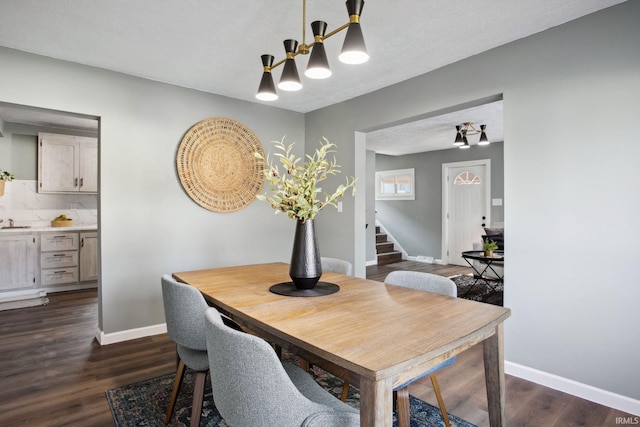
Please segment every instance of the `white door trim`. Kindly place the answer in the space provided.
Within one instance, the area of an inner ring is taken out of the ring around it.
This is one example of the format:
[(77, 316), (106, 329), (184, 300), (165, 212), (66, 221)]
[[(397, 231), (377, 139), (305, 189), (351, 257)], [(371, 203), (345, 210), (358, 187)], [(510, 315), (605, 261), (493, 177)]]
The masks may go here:
[(480, 159), (476, 160), (447, 163), (442, 163), (442, 240), (441, 255), (443, 264), (448, 264), (449, 235), (448, 228), (448, 214), (449, 192), (447, 177), (450, 169), (458, 167), (480, 166), (484, 166), (486, 171), (485, 184), (485, 202), (486, 220), (485, 224), (490, 228), (491, 222), (491, 159)]

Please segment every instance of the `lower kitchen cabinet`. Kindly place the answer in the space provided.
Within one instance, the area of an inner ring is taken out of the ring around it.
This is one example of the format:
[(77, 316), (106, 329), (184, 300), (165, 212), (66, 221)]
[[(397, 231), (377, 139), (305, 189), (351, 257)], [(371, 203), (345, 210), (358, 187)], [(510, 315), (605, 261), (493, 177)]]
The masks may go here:
[(19, 233), (0, 233), (0, 298), (10, 298), (34, 291), (57, 292), (95, 287), (98, 280), (98, 231), (48, 230)]
[(78, 248), (79, 234), (76, 232), (58, 232), (54, 233), (45, 233), (41, 235), (41, 286), (72, 284), (77, 283), (79, 279), (78, 270)]
[(98, 277), (98, 258), (97, 254), (98, 244), (97, 232), (82, 232), (80, 235), (80, 260), (79, 264), (80, 270), (80, 282), (91, 281), (97, 281)]
[(0, 235), (0, 291), (12, 291), (33, 288), (36, 286), (36, 265), (37, 247), (35, 235), (29, 233), (24, 234), (8, 234)]

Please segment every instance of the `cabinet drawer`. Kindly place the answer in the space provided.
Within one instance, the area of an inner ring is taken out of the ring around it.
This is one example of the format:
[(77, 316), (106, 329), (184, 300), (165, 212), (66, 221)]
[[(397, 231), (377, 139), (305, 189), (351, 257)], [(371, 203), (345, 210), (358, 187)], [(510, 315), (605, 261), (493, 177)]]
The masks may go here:
[(67, 251), (65, 252), (45, 252), (41, 253), (41, 268), (45, 269), (47, 268), (74, 267), (78, 265), (78, 251)]
[(69, 232), (65, 233), (45, 234), (41, 235), (41, 251), (53, 251), (78, 250), (78, 241), (79, 237), (78, 233)]
[(73, 283), (78, 282), (78, 267), (73, 267), (71, 268), (61, 268), (41, 271), (41, 281), (42, 285), (51, 285)]

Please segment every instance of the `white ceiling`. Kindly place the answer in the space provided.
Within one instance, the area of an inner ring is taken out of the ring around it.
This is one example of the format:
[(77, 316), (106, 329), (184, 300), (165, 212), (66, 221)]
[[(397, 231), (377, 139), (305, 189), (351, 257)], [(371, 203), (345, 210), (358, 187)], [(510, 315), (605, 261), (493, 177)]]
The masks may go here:
[(96, 133), (98, 130), (98, 123), (97, 118), (75, 114), (37, 108), (0, 102), (0, 119), (6, 123), (24, 124), (53, 129), (72, 130), (83, 132)]
[[(377, 153), (397, 156), (435, 150), (452, 149), (456, 134), (455, 126), (470, 121), (477, 130), (481, 124), (487, 125), (486, 132), (490, 142), (503, 142), (503, 101), (500, 100), (473, 107), (402, 124), (367, 133), (366, 139), (367, 149)], [(469, 145), (476, 145), (479, 139), (479, 135), (468, 136)]]
[[(0, 5), (0, 45), (20, 50), (249, 101), (256, 102), (255, 95), (262, 71), (260, 54), (271, 53), (279, 60), (283, 57), (282, 39), (290, 38), (301, 39), (302, 0), (134, 0), (1, 0)], [(465, 0), (447, 1), (397, 0), (393, 2), (367, 0), (360, 20), (371, 59), (365, 64), (347, 66), (336, 60), (345, 32), (326, 40), (325, 44), (334, 75), (329, 80), (309, 80), (302, 75), (308, 59), (300, 55), (296, 58), (304, 87), (298, 92), (279, 92), (280, 98), (269, 105), (304, 113), (349, 99), (387, 86), (619, 3), (625, 0)], [(349, 21), (343, 0), (307, 0), (307, 21), (326, 20), (330, 31)], [(282, 66), (272, 72), (277, 82)], [(307, 42), (311, 41), (311, 31), (307, 30)]]

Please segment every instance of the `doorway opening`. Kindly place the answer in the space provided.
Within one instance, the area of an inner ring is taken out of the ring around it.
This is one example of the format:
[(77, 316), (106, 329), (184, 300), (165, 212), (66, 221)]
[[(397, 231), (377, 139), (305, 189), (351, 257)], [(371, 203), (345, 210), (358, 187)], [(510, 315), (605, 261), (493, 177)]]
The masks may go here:
[[(487, 226), (503, 221), (504, 168), (503, 148), (503, 103), (501, 94), (468, 103), (365, 130), (356, 132), (356, 173), (361, 181), (366, 181), (366, 190), (362, 194), (362, 222), (366, 224), (366, 242), (356, 240), (356, 272), (361, 259), (363, 272), (365, 266), (375, 264), (375, 227), (370, 226), (380, 221), (406, 251), (408, 260), (443, 264), (451, 262), (447, 253), (449, 234), (455, 234), (443, 228), (444, 218), (443, 165), (463, 162), (489, 160), (482, 183), (486, 184), (483, 194), (481, 220), (483, 215)], [(375, 173), (380, 171), (415, 168), (415, 200), (397, 200), (375, 201)], [(478, 146), (475, 140), (470, 142), (472, 148), (463, 150), (454, 147), (455, 125), (467, 122), (485, 125), (491, 143), (487, 146)], [(481, 242), (483, 222), (479, 222), (473, 233), (475, 242)], [(469, 244), (464, 250), (473, 250), (473, 245)], [(466, 176), (459, 179), (459, 183), (470, 178)]]
[[(98, 313), (100, 304), (99, 167), (100, 118), (95, 116), (3, 102), (0, 101), (0, 156), (2, 169), (9, 170), (14, 176), (7, 193), (0, 200), (0, 219), (23, 228), (12, 236), (24, 236), (24, 239), (4, 239), (2, 248), (17, 248), (21, 251), (10, 251), (9, 255), (22, 257), (17, 263), (9, 263), (12, 275), (0, 274), (0, 295), (9, 300), (26, 300), (31, 295), (45, 295), (50, 293), (97, 288)], [(21, 279), (8, 282), (7, 276)], [(50, 228), (64, 224), (63, 228)], [(64, 218), (62, 223), (53, 220)]]

